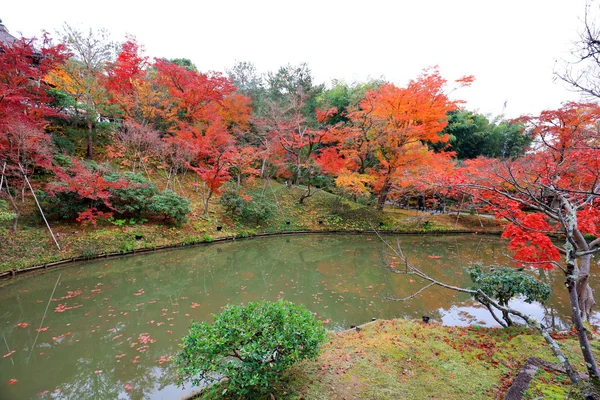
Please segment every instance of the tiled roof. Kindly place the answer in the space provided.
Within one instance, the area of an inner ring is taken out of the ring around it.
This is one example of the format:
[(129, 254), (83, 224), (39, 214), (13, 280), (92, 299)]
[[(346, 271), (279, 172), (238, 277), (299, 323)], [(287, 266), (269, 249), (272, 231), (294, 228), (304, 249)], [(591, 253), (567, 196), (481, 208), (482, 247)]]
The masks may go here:
[(0, 45), (5, 44), (11, 44), (17, 40), (16, 38), (9, 33), (6, 27), (2, 24), (2, 20), (0, 18)]

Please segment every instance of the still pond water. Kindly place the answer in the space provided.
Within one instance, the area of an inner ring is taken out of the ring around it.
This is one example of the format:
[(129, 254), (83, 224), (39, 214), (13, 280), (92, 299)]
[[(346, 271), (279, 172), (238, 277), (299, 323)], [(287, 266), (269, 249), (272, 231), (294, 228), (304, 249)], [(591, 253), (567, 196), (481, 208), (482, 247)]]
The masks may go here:
[[(188, 385), (184, 391), (175, 385), (175, 365), (169, 359), (178, 352), (179, 339), (186, 334), (190, 320), (208, 320), (228, 303), (235, 304), (263, 299), (274, 300), (281, 298), (306, 305), (330, 330), (340, 330), (378, 318), (420, 318), (426, 314), (435, 322), (451, 325), (480, 324), (494, 326), (494, 320), (467, 296), (432, 287), (407, 303), (384, 300), (385, 295), (409, 296), (424, 285), (418, 277), (390, 273), (383, 267), (393, 260), (377, 236), (331, 235), (306, 235), (261, 238), (127, 257), (86, 262), (32, 277), (24, 277), (0, 284), (0, 347), (0, 399), (54, 398), (59, 399), (176, 399), (194, 390)], [(472, 262), (480, 261), (486, 264), (507, 264), (506, 242), (496, 237), (468, 235), (464, 236), (400, 236), (401, 246), (410, 260), (432, 276), (450, 284), (468, 286), (470, 282), (463, 269)], [(560, 273), (534, 272), (553, 287), (553, 300), (546, 305), (518, 303), (525, 311), (561, 328), (568, 317), (568, 301)], [(58, 279), (58, 284), (52, 300), (48, 301)], [(388, 235), (387, 239), (395, 244), (395, 238)], [(46, 319), (41, 320), (48, 305)], [(594, 314), (593, 323), (600, 315)]]

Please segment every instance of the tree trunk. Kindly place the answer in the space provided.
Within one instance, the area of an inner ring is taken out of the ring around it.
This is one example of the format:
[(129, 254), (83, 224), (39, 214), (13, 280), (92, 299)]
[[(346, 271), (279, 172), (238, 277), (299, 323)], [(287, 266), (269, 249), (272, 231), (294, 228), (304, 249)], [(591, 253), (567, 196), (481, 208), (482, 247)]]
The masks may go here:
[(576, 289), (578, 297), (578, 303), (583, 321), (588, 322), (591, 315), (591, 311), (594, 305), (596, 304), (594, 298), (593, 291), (589, 285), (590, 271), (590, 267), (592, 255), (582, 256), (579, 262), (578, 278), (576, 284)]
[(265, 177), (266, 161), (267, 161), (266, 157), (262, 159), (262, 161), (260, 177), (263, 178)]
[(205, 197), (204, 195), (204, 208), (203, 215), (206, 216), (208, 215), (209, 207), (209, 201), (213, 193), (209, 188), (208, 193)]
[(301, 169), (300, 158), (298, 157), (296, 169), (297, 169), (296, 174), (295, 181), (295, 185), (300, 185), (301, 179)]
[(88, 123), (88, 127), (87, 146), (87, 158), (92, 160), (93, 156), (93, 136), (92, 138), (93, 129), (91, 121), (89, 122)]
[(377, 209), (378, 211), (382, 211), (384, 207), (391, 188), (391, 185), (387, 178), (380, 192), (377, 205)]
[(572, 321), (576, 329), (581, 349), (589, 376), (594, 384), (600, 384), (600, 372), (594, 358), (587, 335), (587, 330), (584, 324), (579, 306), (579, 301), (576, 287), (578, 278), (576, 274), (576, 269), (575, 262), (573, 257), (574, 249), (567, 250), (567, 260), (566, 285), (568, 290), (571, 310)]
[(12, 228), (12, 232), (16, 234), (18, 227), (18, 222), (20, 214), (19, 208), (17, 206), (15, 199), (12, 195), (9, 186), (7, 177), (4, 181), (4, 183), (6, 188), (6, 192), (10, 201), (10, 202), (13, 207), (15, 215), (15, 218), (13, 219)]
[(168, 190), (170, 185), (172, 172), (172, 166), (167, 173), (165, 169), (167, 180), (166, 185), (164, 191)]
[(310, 180), (307, 187), (307, 188), (303, 193), (299, 199), (299, 204), (304, 204), (304, 200), (309, 197), (311, 196), (311, 191)]
[[(502, 316), (508, 327), (512, 326), (513, 324), (512, 319), (511, 321), (510, 314), (506, 311), (502, 310)], [(508, 307), (508, 302), (501, 302), (500, 304), (505, 307)]]

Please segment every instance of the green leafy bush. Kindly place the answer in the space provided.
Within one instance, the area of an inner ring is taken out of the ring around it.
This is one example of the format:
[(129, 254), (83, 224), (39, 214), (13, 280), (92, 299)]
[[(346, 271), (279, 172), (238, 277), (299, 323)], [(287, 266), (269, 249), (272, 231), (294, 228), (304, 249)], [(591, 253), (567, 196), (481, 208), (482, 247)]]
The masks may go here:
[[(551, 293), (551, 289), (549, 285), (522, 271), (522, 269), (517, 269), (504, 266), (492, 266), (485, 269), (480, 263), (467, 269), (467, 271), (474, 285), (473, 290), (480, 290), (490, 297), (494, 298), (501, 306), (507, 306), (509, 301), (518, 297), (523, 297), (525, 302), (530, 303), (535, 301), (542, 303), (549, 299)], [(503, 318), (509, 326), (513, 324), (507, 312), (503, 312)]]
[(325, 338), (326, 332), (321, 323), (303, 306), (280, 300), (276, 302), (265, 301), (236, 306), (229, 306), (216, 316), (213, 324), (193, 322), (182, 344), (183, 349), (176, 357), (181, 384), (185, 379), (191, 379), (193, 384), (218, 381), (222, 377), (228, 378), (225, 389), (216, 385), (212, 387), (213, 392), (219, 391), (219, 397), (227, 393), (237, 397), (254, 398), (258, 395), (272, 392), (274, 384), (278, 382), (286, 369), (298, 361), (305, 359), (314, 359), (318, 354), (320, 346)]
[[(148, 208), (151, 198), (160, 193), (155, 185), (140, 175), (129, 172), (121, 173), (110, 171), (106, 165), (89, 162), (84, 164), (80, 162), (78, 166), (80, 174), (95, 171), (99, 176), (93, 174), (92, 178), (97, 180), (93, 190), (82, 192), (73, 189), (65, 182), (53, 182), (48, 185), (51, 189), (47, 192), (40, 193), (40, 198), (47, 206), (52, 216), (70, 220), (76, 219), (83, 212), (91, 208), (95, 208), (99, 211), (115, 214), (122, 217), (134, 217), (139, 218), (149, 212)], [(74, 187), (86, 183), (77, 181)], [(97, 184), (101, 180), (105, 181), (106, 185)], [(65, 158), (65, 162), (71, 163), (71, 159)], [(57, 188), (69, 188), (65, 190), (57, 190)]]
[(8, 203), (4, 200), (0, 199), (0, 234), (5, 234), (7, 231), (7, 229), (1, 225), (3, 222), (7, 222), (13, 220), (16, 216), (16, 214), (8, 210)]
[(276, 207), (271, 200), (262, 194), (253, 194), (251, 198), (246, 199), (235, 189), (226, 190), (221, 196), (220, 201), (224, 207), (226, 212), (233, 217), (246, 223), (250, 223), (250, 222), (258, 224), (263, 221), (267, 220), (272, 217), (276, 210)]
[(4, 200), (0, 199), (0, 222), (3, 221), (9, 221), (13, 219), (16, 215), (15, 213), (8, 211), (8, 203)]
[[(101, 202), (100, 201), (90, 200), (82, 197), (74, 191), (65, 191), (51, 195), (45, 191), (38, 191), (36, 193), (39, 199), (43, 204), (43, 207), (48, 215), (67, 220), (72, 220), (76, 219), (78, 215), (88, 209), (97, 205), (100, 206)], [(55, 186), (61, 185), (66, 187), (67, 185), (63, 183), (54, 182)]]
[[(186, 221), (186, 216), (190, 211), (190, 205), (187, 199), (177, 195), (171, 191), (160, 193), (155, 184), (145, 179), (142, 175), (129, 172), (122, 173), (111, 171), (109, 166), (92, 162), (80, 163), (72, 166), (71, 171), (73, 182), (69, 184), (60, 181), (49, 183), (49, 192), (40, 192), (40, 198), (52, 216), (69, 220), (73, 220), (92, 209), (100, 215), (111, 215), (108, 221), (117, 226), (132, 225), (148, 221), (143, 217), (159, 216), (172, 221), (178, 225)], [(85, 191), (77, 190), (82, 185), (86, 185), (86, 179), (94, 181), (94, 186)], [(83, 177), (77, 179), (77, 173)]]
[(237, 190), (233, 189), (228, 189), (222, 193), (219, 202), (224, 206), (225, 212), (235, 218), (240, 218), (244, 207), (244, 201), (242, 197)]
[(187, 220), (186, 216), (191, 212), (189, 201), (185, 198), (176, 194), (172, 191), (166, 189), (163, 193), (153, 196), (149, 205), (148, 208), (150, 212), (156, 215), (160, 215), (178, 225), (186, 222)]
[(110, 200), (117, 213), (123, 216), (131, 216), (138, 217), (147, 211), (151, 198), (160, 193), (155, 184), (147, 180), (141, 175), (130, 172), (126, 172), (122, 174), (112, 172), (104, 176), (105, 179), (110, 182), (115, 182), (119, 180), (123, 180), (127, 182), (127, 187), (119, 188), (110, 190), (111, 195)]
[(270, 219), (276, 211), (276, 207), (273, 202), (268, 199), (262, 194), (257, 194), (259, 195), (254, 195), (252, 199), (244, 202), (244, 207), (242, 211), (242, 221), (247, 222), (254, 222), (258, 224), (263, 221)]

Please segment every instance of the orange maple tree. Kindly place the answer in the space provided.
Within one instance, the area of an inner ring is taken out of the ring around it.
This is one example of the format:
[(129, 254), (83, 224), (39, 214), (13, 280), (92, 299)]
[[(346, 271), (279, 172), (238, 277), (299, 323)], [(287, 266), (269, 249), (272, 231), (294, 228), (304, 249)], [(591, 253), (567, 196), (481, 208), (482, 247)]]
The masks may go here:
[[(427, 143), (447, 142), (449, 137), (439, 134), (447, 124), (447, 113), (456, 109), (460, 102), (450, 100), (446, 92), (447, 83), (436, 68), (425, 70), (423, 74), (416, 79), (409, 82), (407, 86), (401, 88), (389, 83), (381, 86), (375, 90), (369, 90), (356, 109), (350, 111), (349, 118), (352, 124), (347, 133), (344, 147), (341, 151), (349, 160), (353, 160), (354, 168), (348, 171), (363, 174), (368, 174), (374, 177), (371, 188), (378, 197), (378, 209), (382, 210), (390, 192), (406, 177), (402, 176), (407, 170), (425, 162), (428, 158), (429, 150)], [(462, 86), (472, 83), (473, 77), (465, 77), (455, 82)]]

